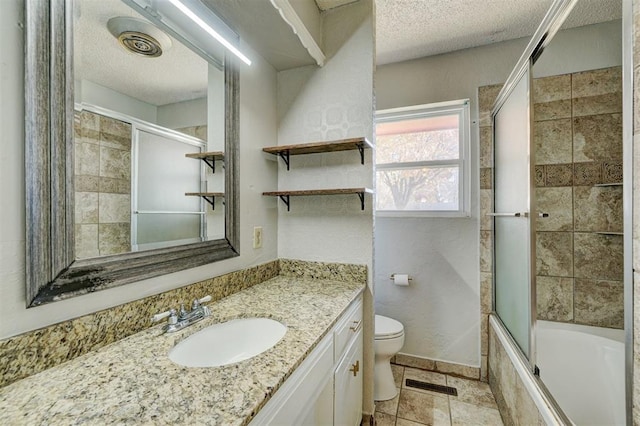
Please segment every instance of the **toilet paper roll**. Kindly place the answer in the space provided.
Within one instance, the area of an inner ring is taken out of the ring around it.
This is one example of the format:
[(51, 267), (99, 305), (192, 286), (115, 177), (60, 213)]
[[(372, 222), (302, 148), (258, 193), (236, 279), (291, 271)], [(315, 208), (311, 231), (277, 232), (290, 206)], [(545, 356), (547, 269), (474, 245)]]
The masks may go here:
[(408, 286), (409, 284), (409, 278), (408, 274), (394, 274), (393, 280), (395, 285), (404, 286)]

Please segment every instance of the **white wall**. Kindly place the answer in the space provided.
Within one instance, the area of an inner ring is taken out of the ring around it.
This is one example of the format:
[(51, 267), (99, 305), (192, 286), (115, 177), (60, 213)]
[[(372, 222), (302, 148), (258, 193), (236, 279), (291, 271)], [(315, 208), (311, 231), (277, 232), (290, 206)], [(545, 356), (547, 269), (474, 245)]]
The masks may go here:
[(446, 101), (454, 99), (471, 98), (470, 110), (472, 122), (477, 118), (477, 87), (489, 84), (503, 83), (526, 46), (527, 39), (504, 42), (405, 62), (379, 66), (376, 71), (376, 106), (378, 110), (404, 106)]
[[(480, 365), (479, 330), (479, 295), (478, 250), (479, 218), (478, 193), (479, 189), (478, 112), (477, 87), (485, 85), (503, 83), (506, 79), (526, 46), (528, 39), (521, 39), (378, 67), (376, 74), (377, 109), (383, 109), (466, 98), (470, 98), (472, 162), (472, 217), (467, 219), (423, 218), (404, 219), (377, 217), (375, 235), (375, 270), (376, 312), (398, 319), (405, 325), (406, 339), (402, 353), (427, 358), (476, 366)], [(612, 22), (565, 31), (557, 35), (535, 68), (537, 76), (550, 75), (609, 66), (619, 63), (620, 49), (619, 21)], [(393, 273), (408, 273), (415, 278), (410, 287), (394, 287), (388, 277)], [(587, 46), (597, 59), (586, 58), (585, 51)], [(563, 67), (568, 63), (573, 64), (567, 72)]]
[[(23, 20), (23, 0), (3, 0), (0, 4), (0, 116), (1, 139), (0, 196), (1, 202), (0, 215), (0, 339), (175, 288), (214, 276), (277, 259), (277, 219), (272, 200), (267, 200), (260, 194), (277, 186), (277, 172), (261, 155), (261, 146), (276, 144), (276, 71), (255, 53), (251, 56), (257, 60), (249, 67), (241, 66), (240, 184), (240, 196), (241, 256), (220, 262), (66, 300), (26, 310), (24, 274), (25, 270), (24, 145), (24, 97), (23, 36), (20, 24)], [(255, 224), (263, 227), (264, 238), (263, 249), (252, 249), (251, 230)]]
[[(331, 140), (364, 136), (371, 139), (373, 135), (373, 79), (374, 47), (373, 5), (371, 0), (365, 0), (323, 14), (324, 45), (327, 62), (323, 68), (312, 66), (278, 72), (278, 145)], [(276, 198), (270, 200), (271, 210), (279, 211), (278, 230), (278, 253), (280, 257), (317, 261), (364, 264), (369, 266), (371, 284), (373, 219), (372, 212), (372, 197), (366, 196), (366, 209), (361, 211), (359, 198), (355, 195), (316, 197), (291, 197), (291, 212)], [(360, 157), (357, 151), (299, 156), (291, 156), (291, 170), (287, 171), (283, 162), (272, 157), (271, 168), (278, 171), (278, 189), (304, 189), (366, 187), (372, 187), (371, 150), (366, 150), (366, 165), (360, 165)], [(373, 309), (372, 288), (365, 292), (365, 358), (364, 413), (373, 413), (372, 382), (373, 353), (372, 324)]]
[(157, 119), (156, 124), (167, 128), (174, 129), (196, 126), (208, 125), (208, 112), (207, 97), (163, 105), (157, 107)]
[[(375, 242), (375, 312), (402, 321), (405, 328), (405, 343), (401, 352), (414, 356), (463, 364), (478, 367), (480, 363), (479, 246), (479, 207), (478, 203), (479, 171), (477, 87), (505, 81), (527, 42), (520, 40), (377, 67), (376, 75), (377, 110), (466, 98), (470, 99), (471, 133), (471, 218), (400, 218), (376, 217)], [(406, 273), (414, 277), (409, 287), (395, 287), (389, 277), (395, 273)]]
[(621, 19), (613, 21), (576, 28), (559, 32), (552, 40), (533, 67), (533, 77), (537, 78), (617, 66), (622, 65), (622, 38)]
[(207, 98), (201, 98), (158, 106), (147, 103), (87, 80), (82, 80), (75, 83), (75, 102), (82, 102), (111, 110), (154, 124), (173, 129), (202, 125), (207, 123)]
[(116, 91), (87, 80), (82, 80), (75, 83), (75, 102), (82, 102), (119, 112), (151, 123), (156, 123), (157, 117), (157, 106), (149, 104), (138, 99)]
[[(362, 136), (372, 139), (373, 71), (373, 48), (371, 12), (367, 10), (367, 1), (363, 5), (341, 8), (341, 14), (336, 12), (323, 15), (327, 64), (322, 68), (311, 66), (278, 72), (278, 145), (308, 142), (325, 141)], [(360, 203), (356, 195), (347, 196), (291, 198), (291, 212), (277, 199), (272, 200), (272, 207), (280, 210), (278, 230), (279, 239), (278, 252), (281, 257), (320, 261), (371, 264), (372, 199), (367, 195), (365, 211), (360, 211)], [(278, 168), (278, 189), (304, 189), (366, 187), (372, 187), (371, 150), (366, 150), (367, 165), (363, 166), (357, 151), (291, 157), (291, 168), (288, 172), (280, 159), (272, 168)]]

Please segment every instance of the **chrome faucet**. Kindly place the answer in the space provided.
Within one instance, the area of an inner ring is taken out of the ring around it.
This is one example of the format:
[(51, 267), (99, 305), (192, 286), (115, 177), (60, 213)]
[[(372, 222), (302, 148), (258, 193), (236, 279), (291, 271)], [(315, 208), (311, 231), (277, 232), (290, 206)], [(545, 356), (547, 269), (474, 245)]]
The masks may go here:
[(212, 300), (212, 296), (208, 295), (199, 299), (195, 299), (193, 300), (190, 312), (186, 310), (183, 303), (180, 306), (179, 312), (174, 309), (154, 315), (151, 319), (152, 322), (157, 322), (168, 317), (167, 324), (163, 327), (163, 331), (169, 333), (177, 331), (182, 329), (211, 315), (210, 309), (202, 304)]

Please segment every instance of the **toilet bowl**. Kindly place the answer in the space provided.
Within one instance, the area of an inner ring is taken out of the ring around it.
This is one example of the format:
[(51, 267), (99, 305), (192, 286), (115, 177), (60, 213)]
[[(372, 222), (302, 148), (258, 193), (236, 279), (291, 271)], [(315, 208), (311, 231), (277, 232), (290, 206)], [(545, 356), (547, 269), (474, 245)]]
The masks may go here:
[(404, 341), (404, 329), (402, 323), (396, 320), (380, 315), (375, 315), (375, 335), (374, 348), (375, 356), (374, 379), (374, 400), (379, 401), (388, 400), (396, 397), (397, 391), (392, 372), (390, 363), (390, 359), (402, 348)]

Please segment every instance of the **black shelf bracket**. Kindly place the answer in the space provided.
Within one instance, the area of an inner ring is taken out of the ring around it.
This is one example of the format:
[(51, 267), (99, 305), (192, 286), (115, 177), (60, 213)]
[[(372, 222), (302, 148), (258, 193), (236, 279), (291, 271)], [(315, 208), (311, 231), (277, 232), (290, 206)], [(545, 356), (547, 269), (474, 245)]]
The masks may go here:
[(288, 195), (279, 195), (279, 197), (287, 207), (287, 211), (290, 211), (290, 196)]
[(285, 163), (287, 167), (287, 170), (290, 170), (290, 155), (289, 150), (284, 151), (280, 152), (277, 154), (282, 158)]
[(358, 152), (359, 150), (361, 160), (361, 164), (364, 165), (364, 144), (357, 144)]
[(206, 196), (202, 195), (201, 197), (211, 205), (213, 211), (214, 209), (215, 211), (215, 196)]
[(361, 210), (364, 210), (365, 206), (365, 193), (363, 192), (358, 192), (357, 194), (360, 200), (361, 204)]
[(215, 160), (213, 157), (212, 159), (206, 158), (201, 159), (211, 168), (213, 173), (215, 174)]

